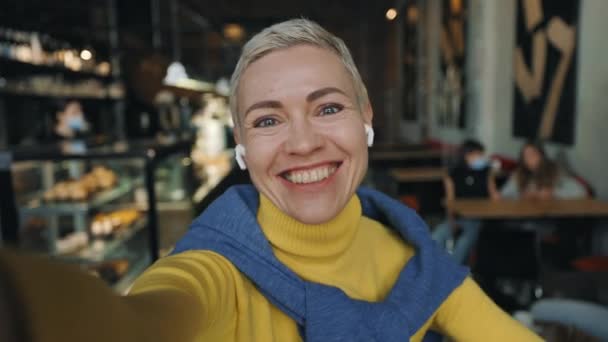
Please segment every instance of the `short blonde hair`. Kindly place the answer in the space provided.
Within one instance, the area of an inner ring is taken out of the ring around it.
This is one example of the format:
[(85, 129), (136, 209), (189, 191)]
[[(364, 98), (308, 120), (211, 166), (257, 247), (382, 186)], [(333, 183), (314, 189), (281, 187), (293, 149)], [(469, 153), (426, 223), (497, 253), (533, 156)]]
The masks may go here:
[(233, 120), (236, 128), (240, 130), (240, 125), (237, 101), (240, 79), (245, 70), (255, 61), (274, 51), (288, 48), (299, 45), (309, 45), (321, 48), (335, 53), (340, 59), (353, 81), (358, 104), (361, 109), (369, 104), (367, 91), (352, 57), (343, 40), (335, 36), (313, 21), (305, 19), (292, 19), (271, 26), (263, 30), (251, 38), (245, 45), (231, 78), (229, 101)]

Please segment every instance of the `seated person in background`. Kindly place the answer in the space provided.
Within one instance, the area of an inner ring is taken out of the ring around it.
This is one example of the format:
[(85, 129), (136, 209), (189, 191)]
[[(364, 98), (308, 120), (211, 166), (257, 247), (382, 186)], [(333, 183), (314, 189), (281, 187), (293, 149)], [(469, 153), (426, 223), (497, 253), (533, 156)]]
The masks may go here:
[(547, 156), (542, 144), (533, 142), (526, 142), (520, 151), (519, 166), (501, 190), (501, 194), (503, 198), (547, 199), (564, 199), (583, 198), (587, 196), (585, 188), (575, 179), (562, 170), (551, 160)]
[[(587, 197), (586, 189), (575, 179), (553, 161), (549, 159), (543, 147), (540, 143), (528, 141), (524, 144), (521, 149), (518, 167), (501, 190), (501, 197), (508, 199), (524, 199), (540, 201), (545, 201), (555, 199), (578, 199)], [(550, 255), (546, 259), (558, 267), (569, 267), (571, 261), (582, 252), (578, 242), (582, 232), (575, 229), (569, 229), (570, 221), (555, 219), (545, 218), (543, 219), (529, 219), (506, 222), (508, 228), (523, 231), (533, 232), (533, 239), (539, 238), (543, 245), (542, 250), (544, 255)], [(533, 253), (539, 253), (540, 249)]]
[(84, 137), (88, 131), (89, 127), (85, 117), (81, 103), (76, 100), (69, 100), (58, 105), (59, 109), (56, 114), (57, 122), (53, 128), (53, 140), (65, 140), (76, 139)]
[[(499, 199), (499, 195), (489, 161), (484, 155), (484, 147), (479, 142), (472, 140), (466, 140), (461, 147), (462, 158), (458, 165), (452, 169), (444, 179), (444, 184), (447, 202), (458, 198), (486, 198)], [(452, 249), (452, 256), (460, 263), (464, 263), (479, 235), (480, 221), (472, 219), (454, 219), (448, 211), (448, 220), (438, 225), (433, 232), (433, 237), (441, 246), (445, 246), (448, 241), (454, 241), (454, 233), (460, 230), (461, 234), (455, 242)]]

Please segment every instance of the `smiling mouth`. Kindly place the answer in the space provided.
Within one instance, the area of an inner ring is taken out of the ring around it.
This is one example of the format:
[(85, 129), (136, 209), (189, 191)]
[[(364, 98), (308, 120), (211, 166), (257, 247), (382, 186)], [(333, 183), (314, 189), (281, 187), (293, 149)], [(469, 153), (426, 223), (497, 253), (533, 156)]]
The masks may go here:
[(328, 178), (335, 173), (342, 163), (340, 162), (335, 162), (322, 165), (317, 167), (305, 169), (287, 171), (280, 174), (281, 177), (292, 183), (297, 184), (306, 184), (317, 183), (322, 181)]

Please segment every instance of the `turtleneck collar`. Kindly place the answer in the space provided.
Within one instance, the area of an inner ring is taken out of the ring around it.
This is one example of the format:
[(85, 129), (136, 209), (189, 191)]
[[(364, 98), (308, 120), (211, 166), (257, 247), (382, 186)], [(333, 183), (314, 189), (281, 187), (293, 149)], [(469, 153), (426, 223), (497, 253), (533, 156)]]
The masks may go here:
[(311, 225), (300, 222), (284, 213), (267, 198), (260, 193), (260, 204), (257, 216), (258, 221), (263, 231), (273, 248), (287, 254), (305, 257), (331, 257), (342, 253), (348, 249), (356, 234), (362, 215), (361, 203), (356, 195), (351, 198), (345, 207), (336, 217), (329, 221), (321, 224)]

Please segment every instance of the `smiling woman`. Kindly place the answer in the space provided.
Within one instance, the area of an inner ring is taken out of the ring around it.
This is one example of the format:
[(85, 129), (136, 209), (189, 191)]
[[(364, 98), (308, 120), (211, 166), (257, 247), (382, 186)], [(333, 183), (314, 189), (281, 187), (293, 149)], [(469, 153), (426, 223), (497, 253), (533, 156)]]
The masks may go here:
[[(250, 65), (242, 74), (237, 95), (237, 108), (248, 108), (242, 116), (237, 112), (236, 116), (241, 122), (235, 139), (247, 149), (246, 163), (252, 180), (256, 188), (267, 197), (283, 212), (303, 223), (314, 224), (325, 222), (336, 216), (345, 206), (362, 180), (367, 168), (367, 150), (364, 124), (371, 124), (372, 114), (370, 106), (360, 109), (351, 79), (336, 53), (311, 45), (297, 45), (270, 53)], [(318, 173), (324, 176), (319, 180)]]
[[(468, 269), (458, 265), (432, 241), (426, 225), (412, 210), (379, 192), (359, 187), (367, 169), (368, 147), (373, 142), (372, 111), (363, 82), (344, 43), (315, 23), (301, 18), (273, 25), (247, 42), (232, 79), (231, 106), (236, 127), (237, 157), (241, 166), (248, 169), (254, 185), (231, 188), (196, 219), (171, 256), (159, 260), (136, 281), (128, 297), (116, 297), (94, 280), (67, 268), (9, 254), (0, 255), (0, 268), (17, 290), (15, 296), (27, 307), (23, 318), (39, 340), (66, 340), (226, 341), (420, 341), (433, 330), (460, 341), (536, 341), (540, 339), (500, 310), (468, 276)], [(84, 320), (69, 330), (60, 330), (63, 315)], [(103, 335), (87, 333), (88, 317), (96, 318), (95, 325), (105, 327)], [(53, 287), (71, 295), (67, 300), (53, 294)], [(61, 314), (52, 309), (61, 304)]]
[(304, 223), (316, 224), (328, 221), (342, 210), (361, 182), (367, 169), (367, 156), (365, 125), (371, 126), (373, 116), (366, 90), (350, 53), (342, 41), (312, 22), (305, 20), (293, 20), (269, 27), (250, 40), (245, 46), (232, 78), (231, 107), (237, 128), (235, 140), (247, 150), (246, 162), (254, 185), (283, 212)]

